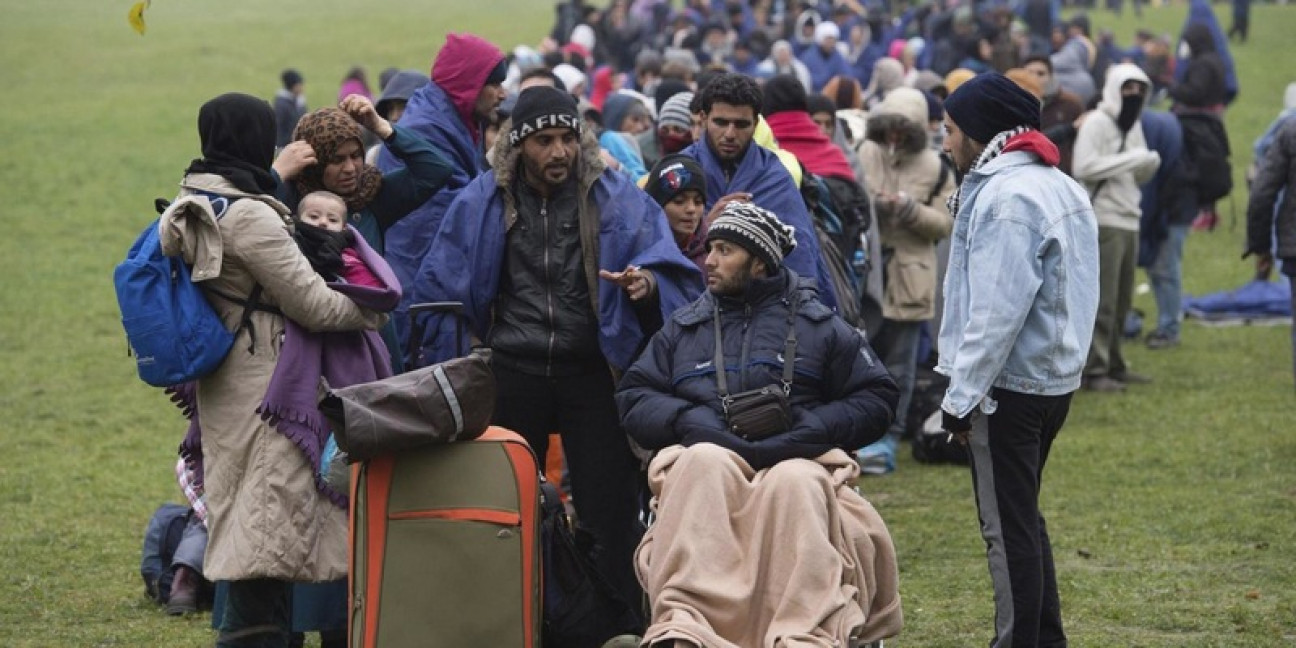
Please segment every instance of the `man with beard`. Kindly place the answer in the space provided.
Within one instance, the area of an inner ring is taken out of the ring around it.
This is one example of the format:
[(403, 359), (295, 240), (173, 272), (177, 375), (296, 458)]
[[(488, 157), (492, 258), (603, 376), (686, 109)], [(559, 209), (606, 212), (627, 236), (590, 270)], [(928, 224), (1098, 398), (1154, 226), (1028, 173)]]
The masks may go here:
[[(648, 470), (658, 517), (637, 551), (637, 572), (650, 600), (652, 619), (642, 645), (658, 647), (771, 646), (791, 637), (811, 637), (823, 645), (845, 645), (852, 639), (871, 641), (896, 634), (901, 625), (894, 550), (880, 517), (851, 486), (859, 470), (848, 453), (882, 436), (893, 416), (898, 390), (862, 334), (820, 303), (812, 285), (783, 264), (796, 244), (792, 229), (770, 212), (748, 203), (729, 203), (708, 229), (707, 294), (674, 314), (620, 383), (616, 399), (626, 430), (642, 447), (659, 451)], [(782, 395), (787, 415), (761, 432), (740, 422), (739, 405), (729, 397), (760, 388)]]
[(824, 304), (835, 310), (837, 301), (829, 271), (821, 255), (812, 221), (796, 182), (774, 153), (753, 143), (764, 95), (753, 78), (727, 72), (719, 76), (700, 91), (698, 99), (703, 131), (701, 139), (682, 151), (697, 160), (706, 175), (708, 213), (716, 208), (717, 203), (727, 202), (742, 194), (742, 198), (776, 214), (795, 230), (796, 247), (786, 259), (787, 265), (801, 276), (814, 279)]
[(1139, 245), (1141, 185), (1152, 179), (1160, 164), (1160, 155), (1148, 149), (1140, 121), (1151, 83), (1145, 73), (1134, 64), (1122, 64), (1110, 67), (1098, 108), (1087, 116), (1077, 132), (1073, 161), (1073, 177), (1085, 185), (1098, 218), (1101, 267), (1101, 291), (1097, 317), (1085, 373), (1086, 389), (1098, 392), (1122, 392), (1128, 383), (1147, 383), (1150, 379), (1129, 370), (1121, 351), (1124, 323), (1131, 306)]
[[(449, 208), (414, 285), (415, 302), (462, 302), (469, 332), (491, 349), (498, 394), (494, 424), (520, 432), (540, 458), (547, 455), (549, 433), (560, 433), (569, 468), (578, 525), (593, 534), (595, 563), (633, 611), (642, 597), (632, 569), (632, 557), (642, 529), (638, 521), (639, 465), (621, 428), (613, 397), (614, 381), (670, 313), (694, 299), (701, 286), (697, 267), (680, 253), (659, 205), (622, 175), (605, 167), (594, 134), (584, 127), (575, 102), (567, 93), (541, 85), (522, 92), (491, 153), (492, 169), (468, 185)], [(453, 355), (461, 342), (450, 338), (437, 353)], [(629, 619), (622, 630), (638, 633), (640, 619)]]
[[(387, 228), (384, 255), (400, 282), (405, 296), (393, 315), (398, 339), (407, 340), (409, 327), (405, 312), (411, 302), (413, 279), (425, 257), (449, 205), (466, 185), (484, 171), (483, 142), (484, 126), (506, 96), (502, 86), (507, 70), (506, 58), (493, 44), (475, 35), (450, 33), (431, 68), (431, 82), (413, 92), (397, 125), (426, 140), (450, 162), (453, 172), (448, 182), (431, 199)], [(390, 151), (385, 149), (379, 155), (378, 168), (385, 173), (404, 168), (403, 162)], [(417, 367), (416, 358), (406, 358), (405, 367)]]
[(1098, 302), (1098, 235), (1094, 214), (1084, 190), (1057, 168), (1058, 150), (1039, 130), (1039, 100), (1006, 77), (989, 72), (971, 79), (950, 95), (945, 103), (947, 136), (944, 146), (964, 180), (948, 203), (955, 220), (944, 299), (937, 371), (951, 378), (942, 405), (944, 429), (968, 445), (977, 506), (994, 590), (995, 638), (990, 647), (1066, 647), (1049, 536), (1038, 503), (1042, 473), (1052, 445), (1065, 420), (1073, 392), (1079, 387)]

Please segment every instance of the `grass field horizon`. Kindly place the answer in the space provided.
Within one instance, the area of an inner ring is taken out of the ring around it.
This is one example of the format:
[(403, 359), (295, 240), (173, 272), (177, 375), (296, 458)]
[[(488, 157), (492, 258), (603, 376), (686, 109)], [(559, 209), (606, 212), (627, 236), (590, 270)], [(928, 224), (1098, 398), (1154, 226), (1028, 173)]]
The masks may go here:
[[(536, 41), (551, 27), (554, 4), (548, 0), (351, 3), (340, 0), (210, 3), (157, 0), (147, 12), (148, 33), (139, 37), (125, 23), (130, 2), (6, 3), (0, 30), (0, 134), (7, 154), (0, 159), (1, 221), (10, 228), (0, 240), (0, 363), (0, 631), (2, 646), (211, 646), (210, 615), (170, 618), (144, 598), (137, 569), (143, 526), (158, 503), (181, 500), (171, 472), (184, 421), (160, 393), (138, 382), (127, 354), (110, 280), (112, 268), (150, 218), (153, 197), (173, 195), (182, 171), (198, 152), (196, 109), (213, 95), (235, 90), (270, 98), (284, 67), (302, 70), (312, 108), (330, 103), (347, 68), (364, 64), (373, 80), (387, 65), (426, 71), (446, 31), (473, 31), (506, 48)], [(1156, 353), (1131, 344), (1130, 361), (1157, 382), (1115, 396), (1078, 395), (1047, 470), (1042, 504), (1053, 539), (1067, 628), (1073, 646), (1292, 646), (1296, 644), (1296, 457), (1289, 330), (1284, 327), (1207, 328), (1188, 322), (1178, 349)], [(984, 646), (991, 629), (991, 592), (966, 468), (920, 466), (904, 455), (895, 475), (861, 482), (891, 529), (899, 555), (906, 627), (888, 647)], [(1240, 261), (1246, 196), (1242, 173), (1251, 159), (1251, 143), (1281, 109), (1284, 86), (1296, 80), (1296, 6), (1255, 5), (1250, 43), (1232, 46), (1243, 91), (1227, 117), (1238, 187), (1217, 231), (1191, 235), (1185, 259), (1185, 289), (1198, 295), (1238, 287), (1251, 275), (1251, 264)], [(1094, 10), (1095, 28), (1109, 27), (1124, 45), (1139, 27), (1177, 35), (1186, 10), (1176, 5), (1146, 10), (1142, 20)], [(1156, 309), (1146, 294), (1135, 303), (1151, 317)]]

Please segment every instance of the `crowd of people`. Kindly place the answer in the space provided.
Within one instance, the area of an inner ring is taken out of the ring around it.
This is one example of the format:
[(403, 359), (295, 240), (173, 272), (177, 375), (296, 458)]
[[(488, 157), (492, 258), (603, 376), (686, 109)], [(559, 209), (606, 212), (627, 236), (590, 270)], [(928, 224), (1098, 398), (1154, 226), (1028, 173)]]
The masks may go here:
[[(309, 401), (320, 379), (337, 388), (453, 358), (468, 344), (489, 349), (498, 392), (494, 423), (518, 431), (542, 458), (554, 433), (560, 436), (577, 523), (593, 540), (596, 567), (634, 612), (619, 625), (644, 646), (772, 645), (792, 639), (865, 643), (895, 635), (902, 625), (894, 547), (879, 515), (852, 486), (858, 474), (887, 475), (916, 416), (915, 375), (926, 366), (949, 378), (937, 418), (951, 441), (967, 448), (994, 590), (994, 647), (1066, 645), (1048, 534), (1038, 504), (1041, 473), (1077, 389), (1110, 394), (1153, 379), (1133, 371), (1122, 351), (1138, 267), (1145, 267), (1160, 311), (1146, 347), (1163, 351), (1180, 344), (1182, 250), (1189, 231), (1214, 229), (1215, 203), (1231, 191), (1223, 113), (1239, 91), (1227, 42), (1206, 0), (1194, 0), (1181, 34), (1140, 33), (1127, 49), (1078, 13), (1063, 22), (1057, 2), (899, 4), (802, 0), (614, 0), (602, 7), (563, 0), (550, 35), (507, 52), (475, 34), (449, 33), (426, 73), (387, 69), (373, 93), (361, 67), (347, 72), (334, 107), (308, 111), (300, 72), (285, 69), (272, 104), (237, 93), (216, 97), (199, 111), (202, 149), (181, 187), (233, 199), (213, 232), (173, 223), (187, 255), (224, 254), (212, 301), (241, 341), (218, 372), (175, 392), (194, 415), (178, 472), (203, 511), (209, 538), (204, 562), (185, 566), (223, 585), (218, 646), (289, 645), (294, 632), (321, 631), (325, 646), (345, 645), (345, 498), (316, 475), (328, 428)], [(1285, 188), (1296, 181), (1296, 122), (1288, 109), (1265, 136), (1248, 213), (1248, 251), (1266, 275), (1277, 257), (1296, 276), (1296, 215)], [(411, 321), (408, 307), (419, 302), (461, 302), (464, 327), (442, 315)], [(1246, 12), (1235, 12), (1233, 31), (1246, 38)], [(644, 532), (644, 490), (657, 521)]]

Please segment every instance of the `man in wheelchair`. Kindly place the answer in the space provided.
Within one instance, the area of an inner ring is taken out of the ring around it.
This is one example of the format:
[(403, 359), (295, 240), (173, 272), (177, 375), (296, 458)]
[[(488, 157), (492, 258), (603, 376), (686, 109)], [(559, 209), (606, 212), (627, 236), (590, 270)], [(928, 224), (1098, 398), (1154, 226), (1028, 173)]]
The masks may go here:
[(899, 390), (862, 335), (818, 301), (812, 280), (801, 279), (781, 262), (795, 245), (794, 231), (770, 212), (752, 204), (734, 203), (726, 207), (708, 229), (707, 293), (672, 316), (621, 381), (616, 398), (626, 431), (644, 448), (658, 451), (648, 470), (656, 519), (636, 551), (636, 572), (651, 603), (651, 622), (643, 644), (655, 647), (845, 646), (896, 635), (902, 624), (894, 548), (882, 518), (853, 487), (859, 472), (850, 452), (881, 438), (893, 418)]

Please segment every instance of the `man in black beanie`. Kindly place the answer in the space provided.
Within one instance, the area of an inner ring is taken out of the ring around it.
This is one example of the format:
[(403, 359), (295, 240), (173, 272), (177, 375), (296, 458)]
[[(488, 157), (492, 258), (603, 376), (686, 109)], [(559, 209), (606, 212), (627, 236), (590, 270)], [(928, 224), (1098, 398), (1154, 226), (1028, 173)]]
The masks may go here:
[(948, 202), (955, 221), (946, 279), (937, 371), (951, 377), (942, 405), (944, 429), (969, 447), (975, 496), (994, 589), (995, 635), (991, 648), (1066, 647), (1049, 537), (1038, 504), (1041, 474), (1053, 442), (1065, 420), (1072, 395), (1080, 385), (1098, 305), (1099, 259), (1096, 219), (1085, 190), (1058, 169), (1059, 151), (1039, 130), (1040, 101), (999, 73), (982, 73), (962, 85), (945, 101), (947, 135), (944, 146), (964, 180)]
[[(611, 631), (639, 633), (641, 593), (631, 563), (642, 529), (639, 523), (639, 465), (621, 428), (613, 399), (614, 377), (627, 369), (634, 357), (668, 315), (697, 296), (701, 286), (698, 268), (681, 254), (658, 204), (623, 175), (607, 168), (600, 157), (596, 134), (584, 127), (574, 99), (568, 92), (541, 85), (521, 92), (488, 157), (492, 169), (468, 185), (451, 205), (414, 282), (414, 302), (462, 301), (469, 331), (493, 350), (491, 362), (497, 385), (497, 406), (493, 423), (519, 432), (541, 459), (547, 455), (550, 433), (560, 434), (571, 477), (578, 526), (593, 536), (595, 562), (626, 603), (626, 618), (602, 619)], [(433, 357), (455, 356), (461, 342), (453, 337), (454, 326), (438, 323)]]

